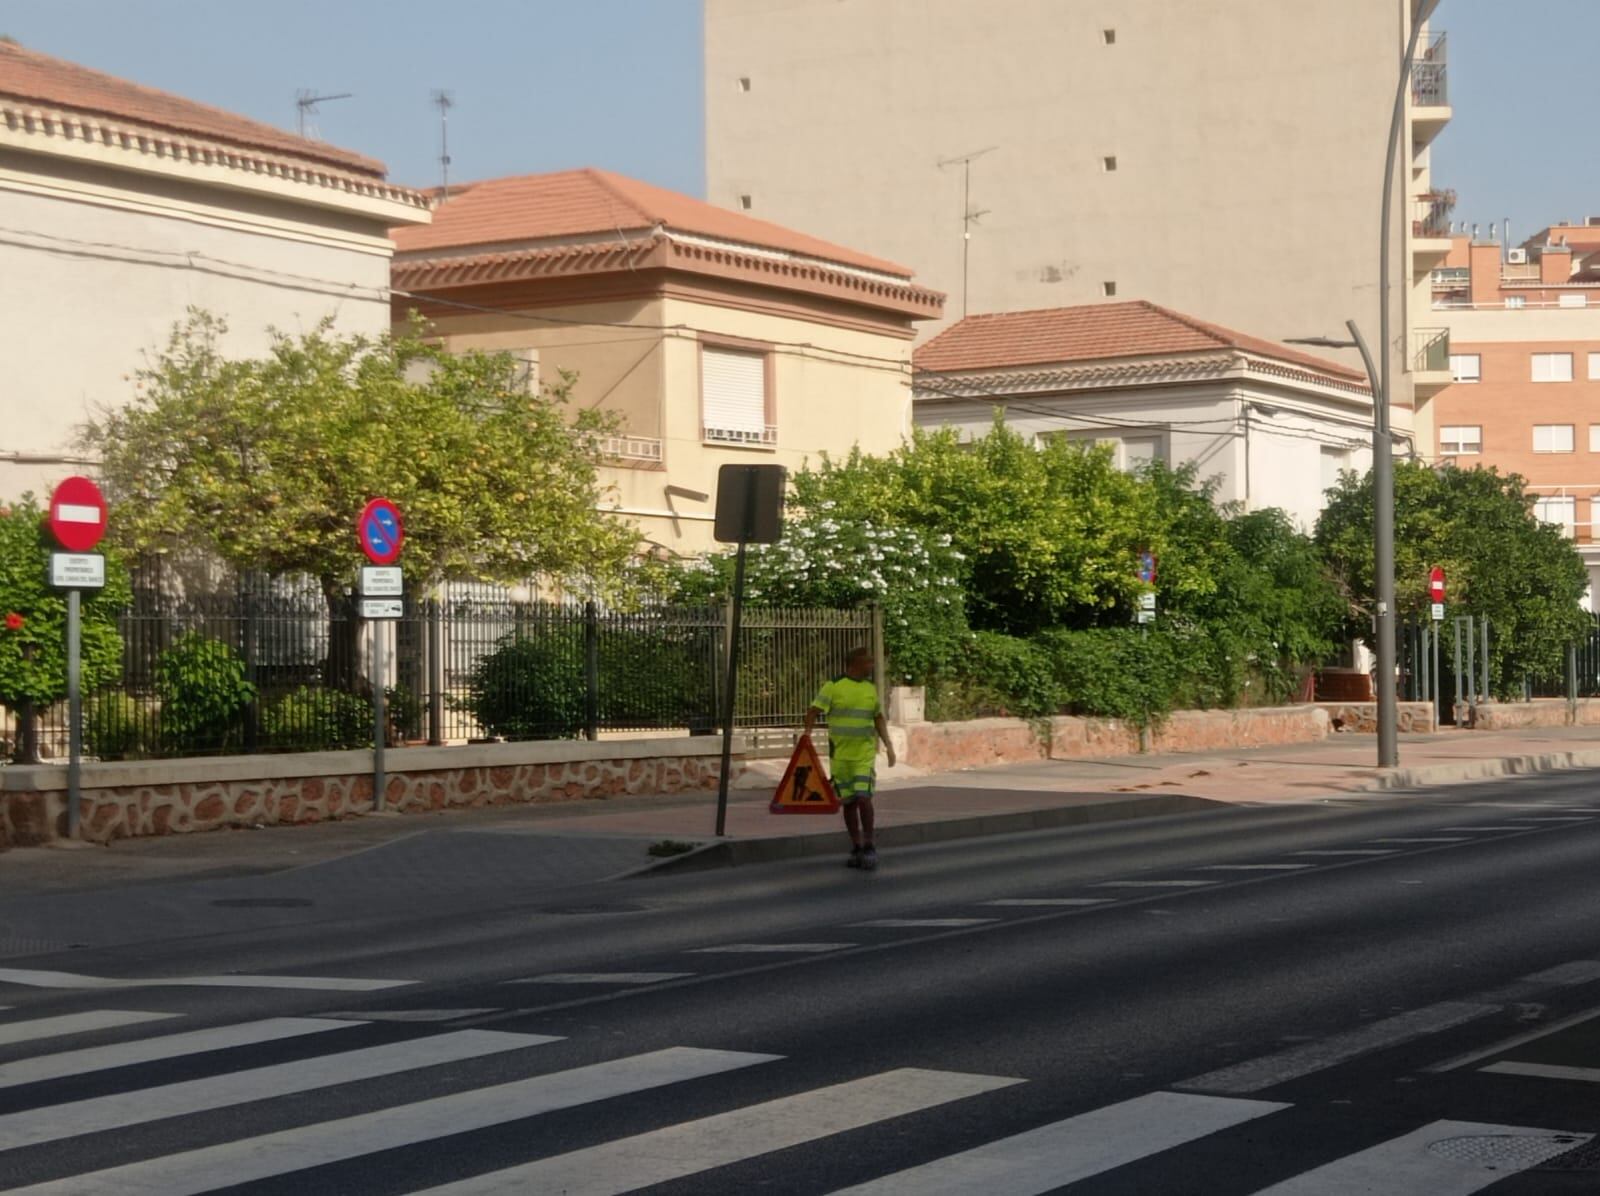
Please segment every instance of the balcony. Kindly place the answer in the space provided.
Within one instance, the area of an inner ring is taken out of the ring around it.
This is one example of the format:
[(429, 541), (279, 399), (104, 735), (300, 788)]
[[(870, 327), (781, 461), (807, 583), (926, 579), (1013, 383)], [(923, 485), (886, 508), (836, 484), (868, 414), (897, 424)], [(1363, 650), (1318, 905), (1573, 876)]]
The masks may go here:
[(1411, 345), (1411, 369), (1415, 395), (1418, 400), (1430, 398), (1454, 381), (1450, 366), (1450, 335), (1448, 329), (1434, 328), (1420, 328), (1412, 330)]
[(601, 438), (597, 443), (598, 454), (604, 461), (622, 463), (632, 466), (660, 464), (663, 460), (663, 442), (658, 438), (622, 434)]
[(778, 441), (778, 430), (776, 426), (768, 424), (761, 427), (729, 428), (704, 425), (702, 429), (702, 440), (709, 444), (770, 448), (775, 447)]
[(1444, 261), (1451, 249), (1450, 216), (1456, 204), (1456, 194), (1452, 191), (1433, 191), (1414, 198), (1412, 204), (1412, 248), (1414, 281), (1420, 281)]
[(1411, 74), (1412, 108), (1411, 116), (1413, 153), (1428, 147), (1452, 117), (1448, 94), (1446, 36), (1440, 33), (1412, 63)]
[(1470, 289), (1471, 271), (1466, 267), (1444, 267), (1433, 269), (1431, 277), (1431, 287), (1436, 294), (1466, 291)]

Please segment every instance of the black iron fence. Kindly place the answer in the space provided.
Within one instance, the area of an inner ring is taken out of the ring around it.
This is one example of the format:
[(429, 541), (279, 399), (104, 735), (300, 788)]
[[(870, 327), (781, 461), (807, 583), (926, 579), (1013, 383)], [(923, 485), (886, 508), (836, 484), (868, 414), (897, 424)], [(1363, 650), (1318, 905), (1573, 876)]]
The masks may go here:
[[(345, 597), (326, 598), (315, 585), (270, 580), (197, 595), (175, 596), (159, 587), (141, 588), (119, 620), (123, 653), (118, 677), (84, 691), (85, 753), (101, 760), (370, 748), (374, 739), (373, 676), (384, 677), (388, 743), (433, 743), (590, 737), (623, 732), (710, 734), (719, 731), (730, 621), (726, 608), (653, 606), (620, 612), (589, 603), (513, 598), (495, 587), (452, 586), (439, 599), (406, 598), (403, 617), (384, 625), (363, 620)], [(736, 725), (747, 728), (794, 728), (822, 680), (838, 671), (850, 647), (876, 646), (873, 611), (752, 609), (743, 618)], [(34, 713), (44, 758), (66, 755), (67, 709), (64, 701)]]

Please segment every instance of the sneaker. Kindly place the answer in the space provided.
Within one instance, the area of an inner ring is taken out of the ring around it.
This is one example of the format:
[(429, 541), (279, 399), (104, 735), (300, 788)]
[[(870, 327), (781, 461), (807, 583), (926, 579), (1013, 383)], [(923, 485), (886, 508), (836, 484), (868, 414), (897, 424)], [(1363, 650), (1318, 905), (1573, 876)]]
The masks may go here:
[(846, 867), (858, 869), (865, 867), (863, 850), (859, 848), (853, 848), (845, 863)]
[(874, 848), (868, 847), (861, 853), (861, 861), (858, 866), (866, 870), (873, 870), (877, 867), (878, 861), (878, 857)]

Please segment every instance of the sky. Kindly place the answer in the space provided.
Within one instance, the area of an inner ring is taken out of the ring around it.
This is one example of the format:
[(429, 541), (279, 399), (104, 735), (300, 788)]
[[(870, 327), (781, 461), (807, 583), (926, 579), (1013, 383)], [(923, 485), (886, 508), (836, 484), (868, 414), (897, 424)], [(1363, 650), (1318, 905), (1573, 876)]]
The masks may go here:
[[(453, 95), (449, 126), (452, 179), (461, 180), (595, 165), (700, 196), (704, 187), (700, 0), (205, 0), (0, 0), (0, 31), (36, 49), (288, 128), (295, 126), (297, 91), (355, 94), (322, 105), (312, 121), (322, 139), (385, 160), (395, 182), (420, 186), (439, 182), (439, 115), (429, 99), (440, 88)], [(1434, 146), (1434, 185), (1458, 192), (1457, 218), (1485, 225), (1510, 217), (1514, 242), (1551, 223), (1600, 215), (1600, 155), (1594, 151), (1594, 113), (1600, 110), (1600, 76), (1593, 59), (1600, 42), (1600, 0), (1443, 0), (1432, 24), (1448, 34), (1448, 70), (1453, 119)]]

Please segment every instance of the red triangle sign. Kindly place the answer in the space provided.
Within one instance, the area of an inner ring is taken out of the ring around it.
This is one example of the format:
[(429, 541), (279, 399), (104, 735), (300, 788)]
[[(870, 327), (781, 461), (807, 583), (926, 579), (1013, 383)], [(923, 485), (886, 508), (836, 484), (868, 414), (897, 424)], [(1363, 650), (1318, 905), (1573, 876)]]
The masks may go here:
[(777, 814), (830, 814), (838, 812), (841, 806), (810, 737), (804, 734), (799, 740), (787, 768), (770, 804), (770, 812)]

